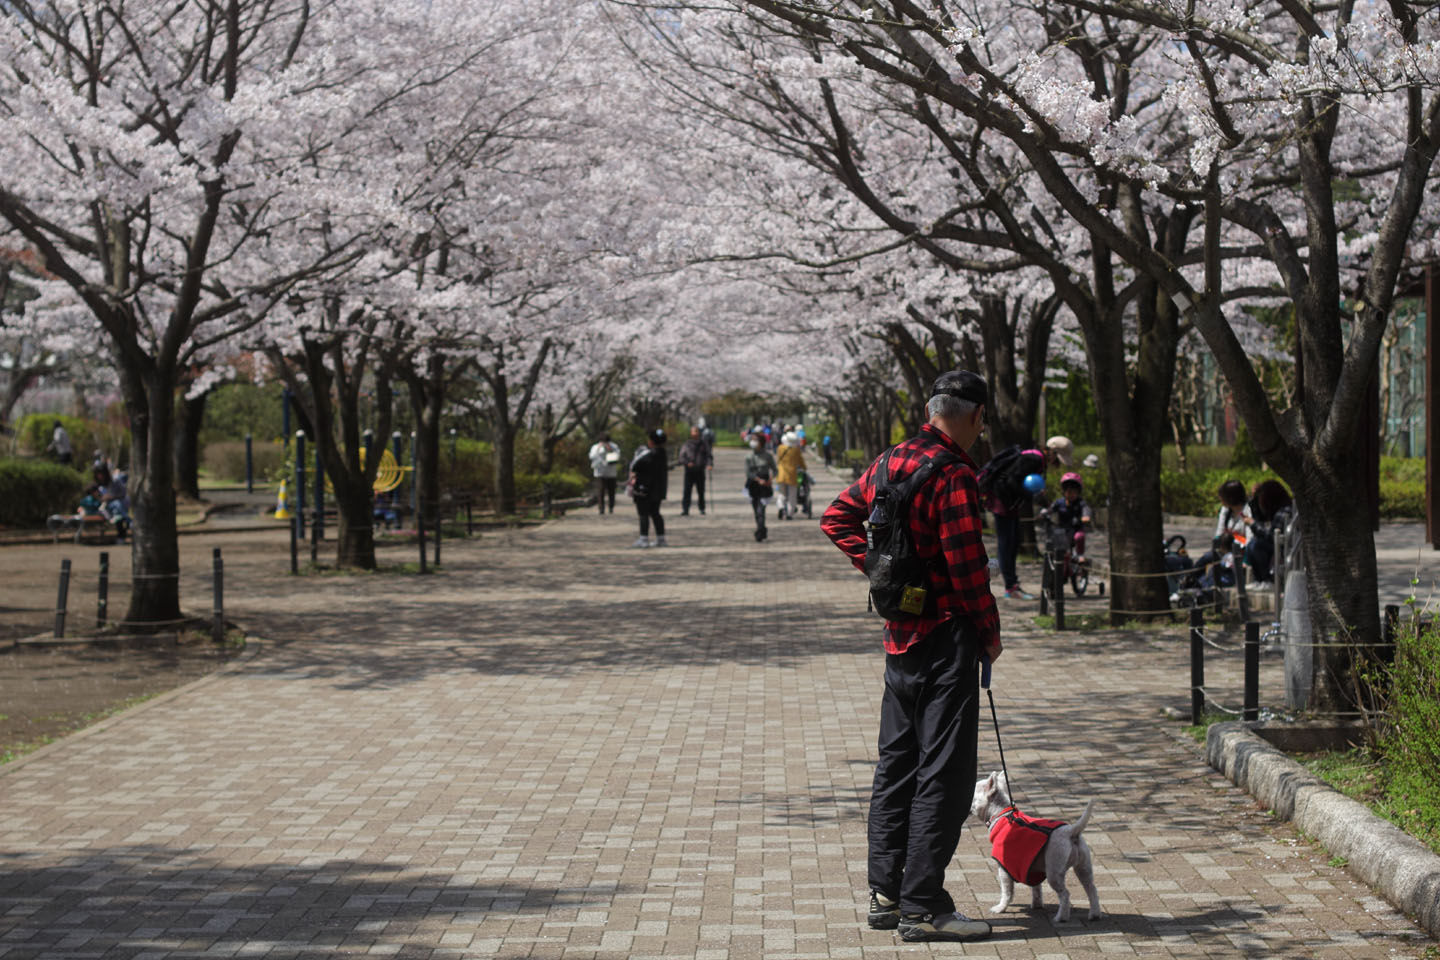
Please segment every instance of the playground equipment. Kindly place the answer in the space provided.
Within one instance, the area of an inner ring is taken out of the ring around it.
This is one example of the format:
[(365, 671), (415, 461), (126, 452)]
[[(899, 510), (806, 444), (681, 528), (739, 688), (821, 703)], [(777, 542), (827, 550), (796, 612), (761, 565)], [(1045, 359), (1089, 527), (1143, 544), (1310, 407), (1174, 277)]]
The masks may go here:
[(286, 479), (282, 478), (279, 487), (277, 495), (277, 505), (274, 514), (275, 519), (290, 519), (292, 515), (288, 509), (288, 491)]
[[(403, 482), (406, 475), (414, 470), (413, 466), (401, 466), (389, 448), (381, 448), (380, 459), (372, 488), (375, 494), (387, 493), (396, 490)], [(365, 466), (368, 450), (363, 446), (359, 451), (361, 468)], [(333, 487), (327, 475), (324, 488), (333, 495)]]

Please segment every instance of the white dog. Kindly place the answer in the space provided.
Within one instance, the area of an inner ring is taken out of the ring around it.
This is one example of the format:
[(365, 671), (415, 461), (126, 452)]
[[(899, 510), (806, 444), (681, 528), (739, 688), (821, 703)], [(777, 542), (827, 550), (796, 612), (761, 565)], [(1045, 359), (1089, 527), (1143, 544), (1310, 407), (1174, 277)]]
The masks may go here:
[(997, 874), (1001, 889), (1001, 901), (990, 910), (993, 915), (1003, 912), (1012, 902), (1015, 879), (1025, 883), (1032, 888), (1032, 910), (1044, 909), (1041, 884), (1047, 881), (1057, 894), (1059, 903), (1054, 922), (1064, 922), (1070, 918), (1071, 897), (1065, 883), (1065, 873), (1072, 868), (1089, 896), (1089, 919), (1098, 919), (1101, 915), (1098, 893), (1094, 883), (1092, 852), (1081, 835), (1090, 818), (1093, 799), (1088, 802), (1080, 818), (1075, 823), (1026, 817), (1011, 804), (1005, 774), (995, 771), (976, 784), (971, 813), (989, 826), (993, 856), (1000, 865)]

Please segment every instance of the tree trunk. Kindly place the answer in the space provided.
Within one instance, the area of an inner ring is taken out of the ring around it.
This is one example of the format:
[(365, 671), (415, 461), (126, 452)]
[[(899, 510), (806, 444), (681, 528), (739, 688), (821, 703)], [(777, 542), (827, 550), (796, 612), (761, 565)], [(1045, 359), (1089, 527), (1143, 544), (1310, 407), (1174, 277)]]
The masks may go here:
[(1309, 472), (1298, 491), (1297, 517), (1301, 532), (1312, 632), (1314, 671), (1309, 709), (1323, 714), (1356, 711), (1355, 661), (1365, 655), (1364, 648), (1381, 642), (1374, 537), (1368, 511), (1356, 507), (1363, 499), (1362, 465), (1357, 462), (1337, 464), (1333, 473)]
[(348, 475), (344, 483), (332, 472), (327, 470), (331, 477), (337, 509), (337, 547), (336, 562), (339, 567), (372, 570), (377, 566), (375, 551), (373, 480), (364, 473)]
[(1111, 623), (1117, 625), (1135, 619), (1144, 619), (1146, 612), (1164, 612), (1169, 606), (1167, 581), (1163, 576), (1163, 517), (1159, 482), (1161, 438), (1151, 445), (1128, 447), (1107, 442), (1106, 457), (1109, 483), (1108, 538), (1113, 575), (1111, 581)]
[(132, 594), (125, 618), (127, 631), (154, 632), (176, 625), (181, 619), (179, 595), (179, 564), (172, 462), (169, 452), (174, 440), (174, 375), (152, 370), (143, 379), (132, 371), (121, 376), (132, 431), (131, 468), (128, 486), (133, 523), (132, 544)]
[(177, 406), (173, 464), (177, 495), (194, 500), (201, 499), (198, 484), (199, 438), (203, 422), (207, 393), (194, 398), (178, 397)]
[(515, 444), (517, 431), (512, 425), (496, 423), (492, 423), (492, 459), (494, 471), (497, 513), (504, 515), (514, 514), (517, 510), (517, 503), (515, 481)]

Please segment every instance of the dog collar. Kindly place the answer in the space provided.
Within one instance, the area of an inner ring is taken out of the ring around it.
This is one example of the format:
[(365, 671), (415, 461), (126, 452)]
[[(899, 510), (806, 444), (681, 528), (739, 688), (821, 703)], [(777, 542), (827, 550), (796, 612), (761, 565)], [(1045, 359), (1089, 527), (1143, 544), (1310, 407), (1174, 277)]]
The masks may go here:
[(1000, 820), (1004, 818), (1011, 813), (1018, 812), (1016, 807), (1013, 804), (1002, 809), (992, 818), (987, 823), (987, 827), (992, 828)]

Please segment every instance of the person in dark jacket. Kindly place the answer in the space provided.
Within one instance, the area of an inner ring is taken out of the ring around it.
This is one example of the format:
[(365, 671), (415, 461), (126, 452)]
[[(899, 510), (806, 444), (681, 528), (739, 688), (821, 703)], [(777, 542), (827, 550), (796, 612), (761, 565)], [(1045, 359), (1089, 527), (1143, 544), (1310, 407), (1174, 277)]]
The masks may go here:
[(682, 516), (688, 516), (690, 511), (692, 488), (698, 495), (698, 507), (700, 515), (705, 515), (705, 490), (707, 474), (713, 467), (713, 455), (698, 426), (693, 426), (690, 430), (689, 439), (682, 445), (679, 455), (679, 461), (684, 471), (684, 482), (682, 498)]
[(640, 450), (630, 464), (629, 486), (639, 515), (640, 535), (633, 545), (640, 548), (650, 548), (649, 529), (653, 519), (656, 536), (653, 546), (662, 547), (668, 545), (664, 533), (664, 520), (660, 513), (661, 502), (665, 499), (668, 467), (665, 447), (666, 437), (664, 430), (657, 428), (646, 433), (646, 446)]

